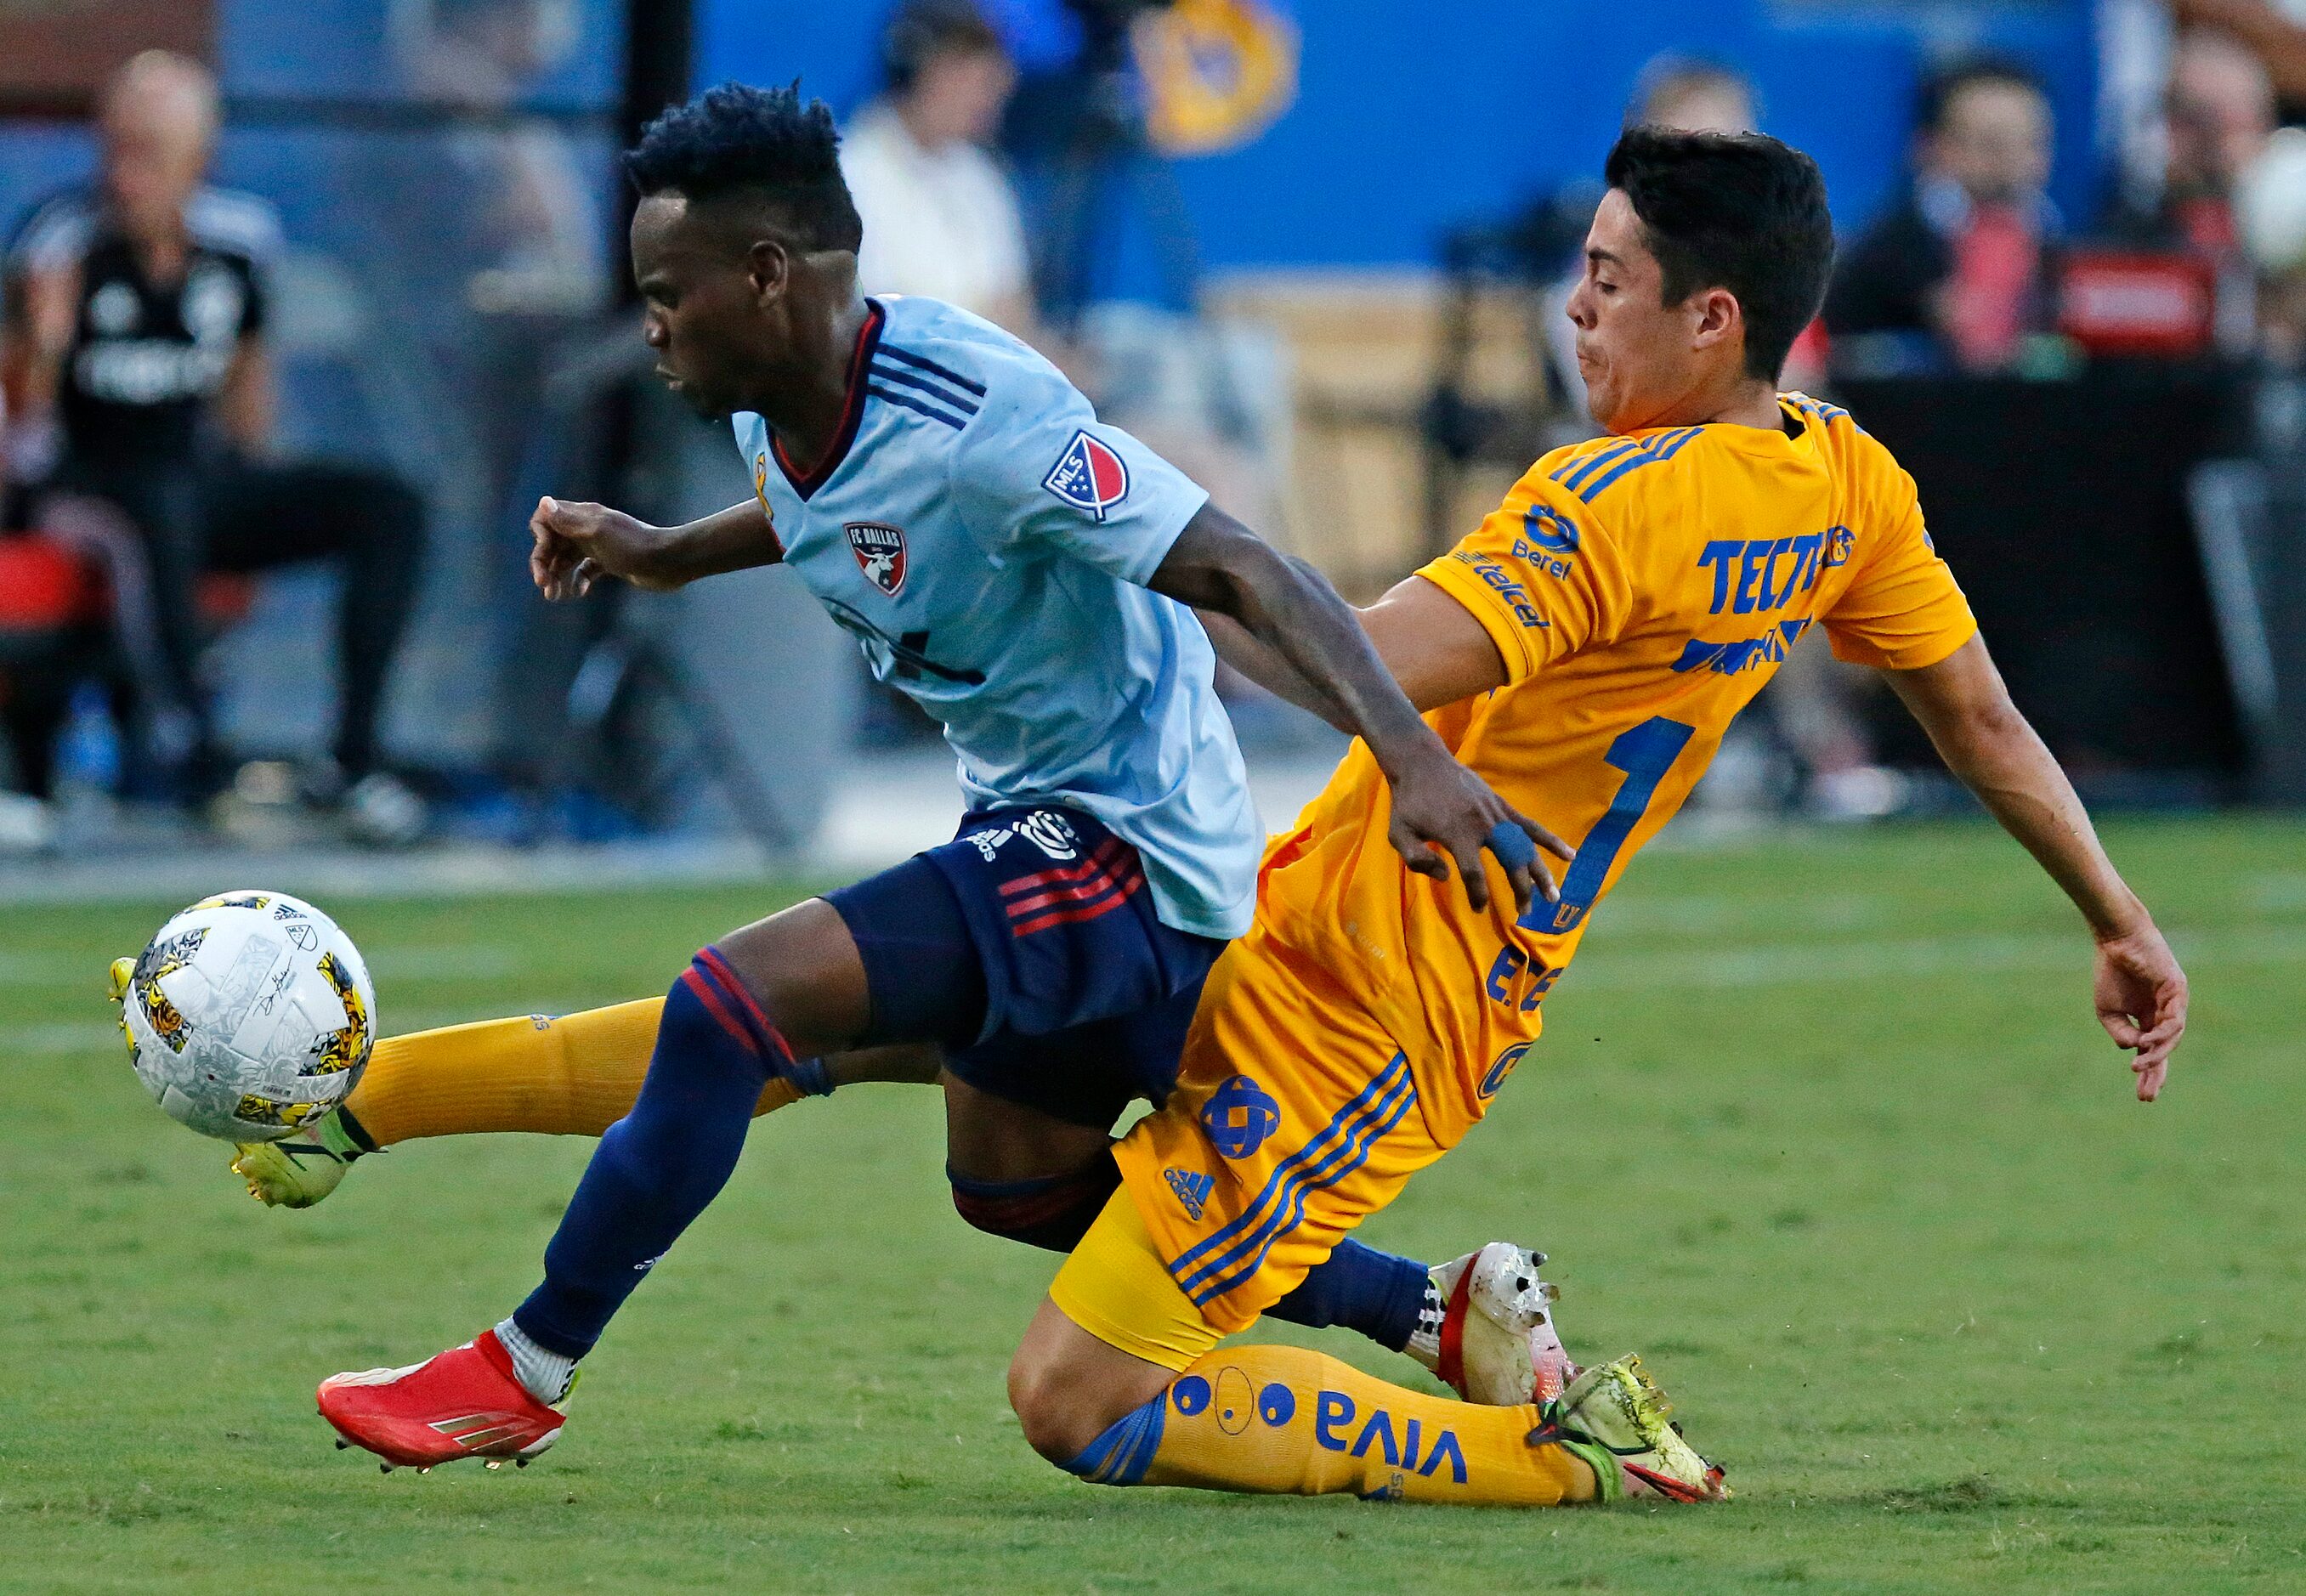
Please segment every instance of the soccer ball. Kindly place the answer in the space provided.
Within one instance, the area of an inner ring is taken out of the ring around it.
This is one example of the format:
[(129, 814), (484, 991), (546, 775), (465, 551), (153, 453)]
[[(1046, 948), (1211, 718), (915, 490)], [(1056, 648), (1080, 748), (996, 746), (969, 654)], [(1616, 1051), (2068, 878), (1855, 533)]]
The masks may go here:
[(294, 898), (270, 892), (240, 891), (204, 899), (167, 922), (137, 960), (121, 1016), (138, 1076), (166, 1113), (201, 1134), (243, 1142), (282, 1139), (320, 1116), (350, 1093), (366, 1064), (374, 1036), (374, 991), (363, 961), (349, 938), (326, 914)]

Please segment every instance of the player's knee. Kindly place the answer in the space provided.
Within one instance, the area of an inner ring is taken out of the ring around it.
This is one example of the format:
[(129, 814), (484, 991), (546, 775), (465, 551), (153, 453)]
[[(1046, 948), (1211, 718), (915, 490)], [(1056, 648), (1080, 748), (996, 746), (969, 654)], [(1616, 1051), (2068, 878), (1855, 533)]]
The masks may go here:
[(1069, 1465), (1113, 1422), (1076, 1371), (1045, 1355), (1037, 1354), (1029, 1345), (1020, 1349), (1009, 1368), (1008, 1396), (1028, 1444), (1041, 1456), (1062, 1468)]
[(769, 1076), (783, 1074), (791, 1066), (791, 1054), (774, 1026), (712, 947), (702, 950), (670, 988), (660, 1017), (658, 1037), (644, 1095), (657, 1084), (661, 1071), (678, 1071)]

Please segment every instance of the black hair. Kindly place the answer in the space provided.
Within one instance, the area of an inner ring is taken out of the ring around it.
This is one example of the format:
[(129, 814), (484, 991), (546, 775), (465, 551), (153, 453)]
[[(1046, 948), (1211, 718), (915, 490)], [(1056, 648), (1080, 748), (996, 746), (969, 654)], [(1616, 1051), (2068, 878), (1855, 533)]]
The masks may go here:
[(946, 54), (967, 55), (1006, 53), (1003, 40), (972, 0), (907, 0), (893, 11), (884, 25), (880, 40), (880, 59), (885, 83), (891, 93), (908, 93), (925, 68), (935, 58)]
[(1644, 124), (1625, 131), (1610, 152), (1604, 171), (1609, 187), (1624, 192), (1644, 228), (1646, 243), (1662, 269), (1662, 303), (1678, 304), (1703, 288), (1722, 286), (1738, 299), (1745, 323), (1744, 366), (1748, 376), (1774, 382), (1796, 338), (1818, 312), (1832, 261), (1833, 238), (1823, 180), (1812, 158), (1767, 135), (1687, 132)]
[(2018, 87), (2046, 100), (2046, 90), (2040, 78), (2030, 66), (2014, 57), (1997, 54), (1979, 54), (1961, 56), (1940, 65), (1925, 76), (1917, 95), (1916, 124), (1917, 131), (1929, 133), (1942, 132), (1954, 99), (1965, 90), (1986, 83)]
[(804, 250), (858, 250), (863, 227), (838, 164), (839, 136), (831, 110), (822, 100), (802, 101), (798, 82), (772, 90), (727, 81), (653, 119), (625, 158), (626, 168), (642, 198), (676, 192), (695, 203), (742, 195), (777, 208)]

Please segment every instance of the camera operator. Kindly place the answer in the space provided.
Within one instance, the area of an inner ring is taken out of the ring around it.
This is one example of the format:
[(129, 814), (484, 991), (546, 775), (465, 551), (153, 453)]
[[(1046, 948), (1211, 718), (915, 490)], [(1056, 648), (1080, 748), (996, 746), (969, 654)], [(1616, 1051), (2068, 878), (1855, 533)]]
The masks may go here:
[(145, 727), (187, 726), (154, 750), (188, 805), (211, 798), (229, 779), (198, 679), (200, 576), (209, 571), (250, 572), (329, 558), (341, 566), (340, 697), (334, 767), (314, 772), (312, 797), (344, 803), (354, 831), (378, 841), (405, 841), (423, 825), (422, 803), (378, 764), (377, 724), (385, 683), (416, 595), (424, 543), (421, 499), (389, 472), (345, 463), (269, 461), (274, 406), (265, 337), (269, 267), (280, 244), (277, 218), (262, 201), (204, 184), (218, 123), (216, 85), (203, 66), (157, 50), (135, 56), (107, 86), (99, 107), (100, 176), (36, 205), (7, 250), (0, 363), (17, 425), (49, 428), (59, 451), (43, 486), (115, 505), (134, 525), (150, 569), (155, 619), (176, 704), (143, 706)]

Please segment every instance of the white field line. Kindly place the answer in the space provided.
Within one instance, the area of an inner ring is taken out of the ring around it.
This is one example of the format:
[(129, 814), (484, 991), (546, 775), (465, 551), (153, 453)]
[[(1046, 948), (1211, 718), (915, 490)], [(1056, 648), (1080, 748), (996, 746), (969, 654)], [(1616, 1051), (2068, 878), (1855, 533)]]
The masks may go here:
[[(2079, 933), (1999, 935), (1968, 934), (1908, 939), (1849, 939), (1830, 943), (1762, 943), (1730, 951), (1691, 952), (1599, 952), (1579, 961), (1566, 978), (1582, 991), (1674, 991), (1833, 984), (1892, 976), (1922, 977), (2037, 971), (2085, 974), (2088, 968), (2088, 943)], [(2306, 964), (2306, 927), (2257, 927), (2180, 934), (2172, 940), (2189, 969), (2229, 966)], [(90, 1020), (0, 1028), (0, 1060), (61, 1054), (117, 1046), (115, 1027), (105, 1020)], [(435, 1011), (394, 1015), (397, 1033), (483, 1016)]]
[[(519, 973), (529, 966), (519, 949), (502, 943), (434, 943), (420, 945), (388, 945), (362, 949), (374, 976), (383, 981), (451, 978), (502, 978)], [(83, 986), (100, 993), (103, 973), (100, 964), (82, 956), (56, 952), (21, 953), (0, 951), (0, 989)]]
[[(0, 1063), (28, 1057), (62, 1055), (122, 1047), (118, 1025), (109, 1020), (70, 1020), (0, 1028)], [(398, 1035), (491, 1017), (494, 1012), (477, 1014), (460, 1010), (427, 1009), (395, 1012), (388, 1034)]]
[[(1739, 948), (1695, 952), (1610, 952), (1603, 948), (1581, 958), (1562, 979), (1580, 989), (1605, 990), (1740, 987), (1841, 983), (1855, 978), (2060, 970), (2088, 971), (2091, 952), (2080, 928), (2070, 934), (1963, 934), (1908, 939), (1851, 938), (1825, 943), (1757, 943)], [(2306, 963), (2306, 928), (2267, 927), (2174, 935), (2172, 942), (2182, 962), (2208, 965)]]

